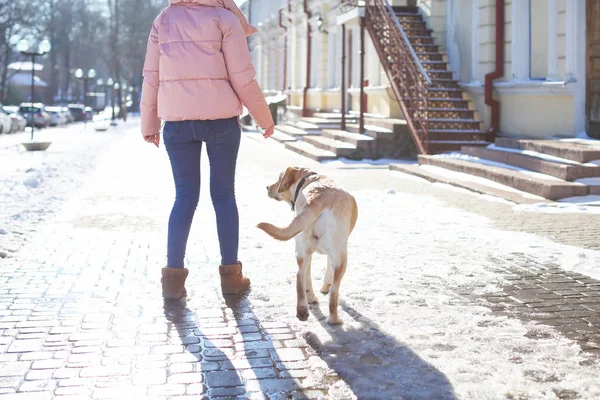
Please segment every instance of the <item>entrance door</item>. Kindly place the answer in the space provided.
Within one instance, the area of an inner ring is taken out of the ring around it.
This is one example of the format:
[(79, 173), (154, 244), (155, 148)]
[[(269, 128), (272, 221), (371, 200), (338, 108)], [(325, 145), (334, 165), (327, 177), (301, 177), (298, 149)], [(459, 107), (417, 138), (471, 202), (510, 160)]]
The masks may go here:
[(587, 83), (586, 87), (587, 89), (587, 132), (589, 136), (600, 139), (600, 1), (596, 0), (587, 0), (587, 35), (586, 33), (587, 44), (586, 48), (587, 54), (587, 63), (586, 67)]

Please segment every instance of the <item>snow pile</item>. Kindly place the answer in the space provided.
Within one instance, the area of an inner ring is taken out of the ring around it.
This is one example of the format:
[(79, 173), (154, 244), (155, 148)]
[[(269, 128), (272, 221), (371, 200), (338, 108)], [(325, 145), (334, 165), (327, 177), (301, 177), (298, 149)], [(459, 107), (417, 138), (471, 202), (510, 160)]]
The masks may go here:
[(5, 258), (16, 252), (28, 239), (27, 234), (37, 231), (37, 225), (59, 209), (63, 201), (71, 196), (75, 189), (87, 180), (87, 174), (94, 166), (98, 157), (112, 144), (117, 142), (123, 136), (122, 129), (105, 132), (96, 132), (88, 126), (85, 131), (83, 123), (43, 130), (35, 132), (35, 140), (50, 141), (54, 144), (45, 152), (27, 152), (20, 143), (30, 139), (30, 133), (0, 136), (0, 209), (4, 211), (0, 215), (0, 258)]

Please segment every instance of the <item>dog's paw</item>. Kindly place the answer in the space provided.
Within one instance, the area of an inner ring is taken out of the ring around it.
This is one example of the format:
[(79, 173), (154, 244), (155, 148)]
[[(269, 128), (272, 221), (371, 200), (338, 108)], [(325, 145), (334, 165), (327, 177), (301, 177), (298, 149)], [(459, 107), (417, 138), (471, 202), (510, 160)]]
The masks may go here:
[(327, 318), (327, 323), (330, 325), (339, 325), (343, 324), (343, 320), (338, 317), (335, 317), (331, 315), (330, 314)]
[(324, 295), (325, 295), (329, 294), (330, 290), (330, 286), (323, 286), (322, 288), (321, 286), (320, 292)]
[(309, 312), (308, 308), (304, 307), (298, 307), (297, 310), (297, 318), (301, 321), (307, 321), (309, 317)]

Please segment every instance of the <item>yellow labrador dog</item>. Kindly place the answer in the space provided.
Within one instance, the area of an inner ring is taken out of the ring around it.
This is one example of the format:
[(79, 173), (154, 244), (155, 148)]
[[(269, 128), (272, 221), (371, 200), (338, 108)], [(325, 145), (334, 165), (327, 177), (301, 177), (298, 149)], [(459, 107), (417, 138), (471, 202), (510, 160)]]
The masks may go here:
[(295, 238), (296, 246), (296, 257), (299, 269), (297, 276), (297, 317), (304, 322), (309, 317), (308, 304), (318, 302), (312, 286), (311, 269), (311, 260), (314, 252), (327, 255), (328, 265), (321, 290), (323, 294), (329, 293), (329, 315), (327, 322), (331, 324), (343, 324), (338, 315), (338, 300), (340, 284), (347, 267), (347, 251), (348, 239), (355, 226), (358, 216), (357, 204), (353, 196), (339, 187), (331, 179), (305, 168), (289, 167), (280, 176), (277, 182), (267, 187), (268, 197), (289, 203), (296, 215), (287, 227), (277, 227), (268, 223), (260, 223), (258, 227), (274, 238), (283, 241)]

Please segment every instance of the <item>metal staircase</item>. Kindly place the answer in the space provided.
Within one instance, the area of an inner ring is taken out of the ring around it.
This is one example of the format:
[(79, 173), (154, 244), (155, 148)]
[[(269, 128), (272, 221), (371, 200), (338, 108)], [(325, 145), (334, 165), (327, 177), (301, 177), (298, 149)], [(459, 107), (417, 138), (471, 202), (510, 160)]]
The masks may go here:
[[(460, 150), (462, 146), (482, 146), (489, 145), (487, 132), (481, 130), (481, 121), (475, 120), (475, 111), (469, 108), (469, 104), (448, 66), (433, 37), (416, 7), (392, 7), (388, 0), (366, 0), (364, 3), (366, 28), (373, 42), (408, 125), (409, 130), (419, 154), (435, 154), (450, 151)], [(345, 4), (346, 8), (359, 5), (358, 1), (352, 0)]]

